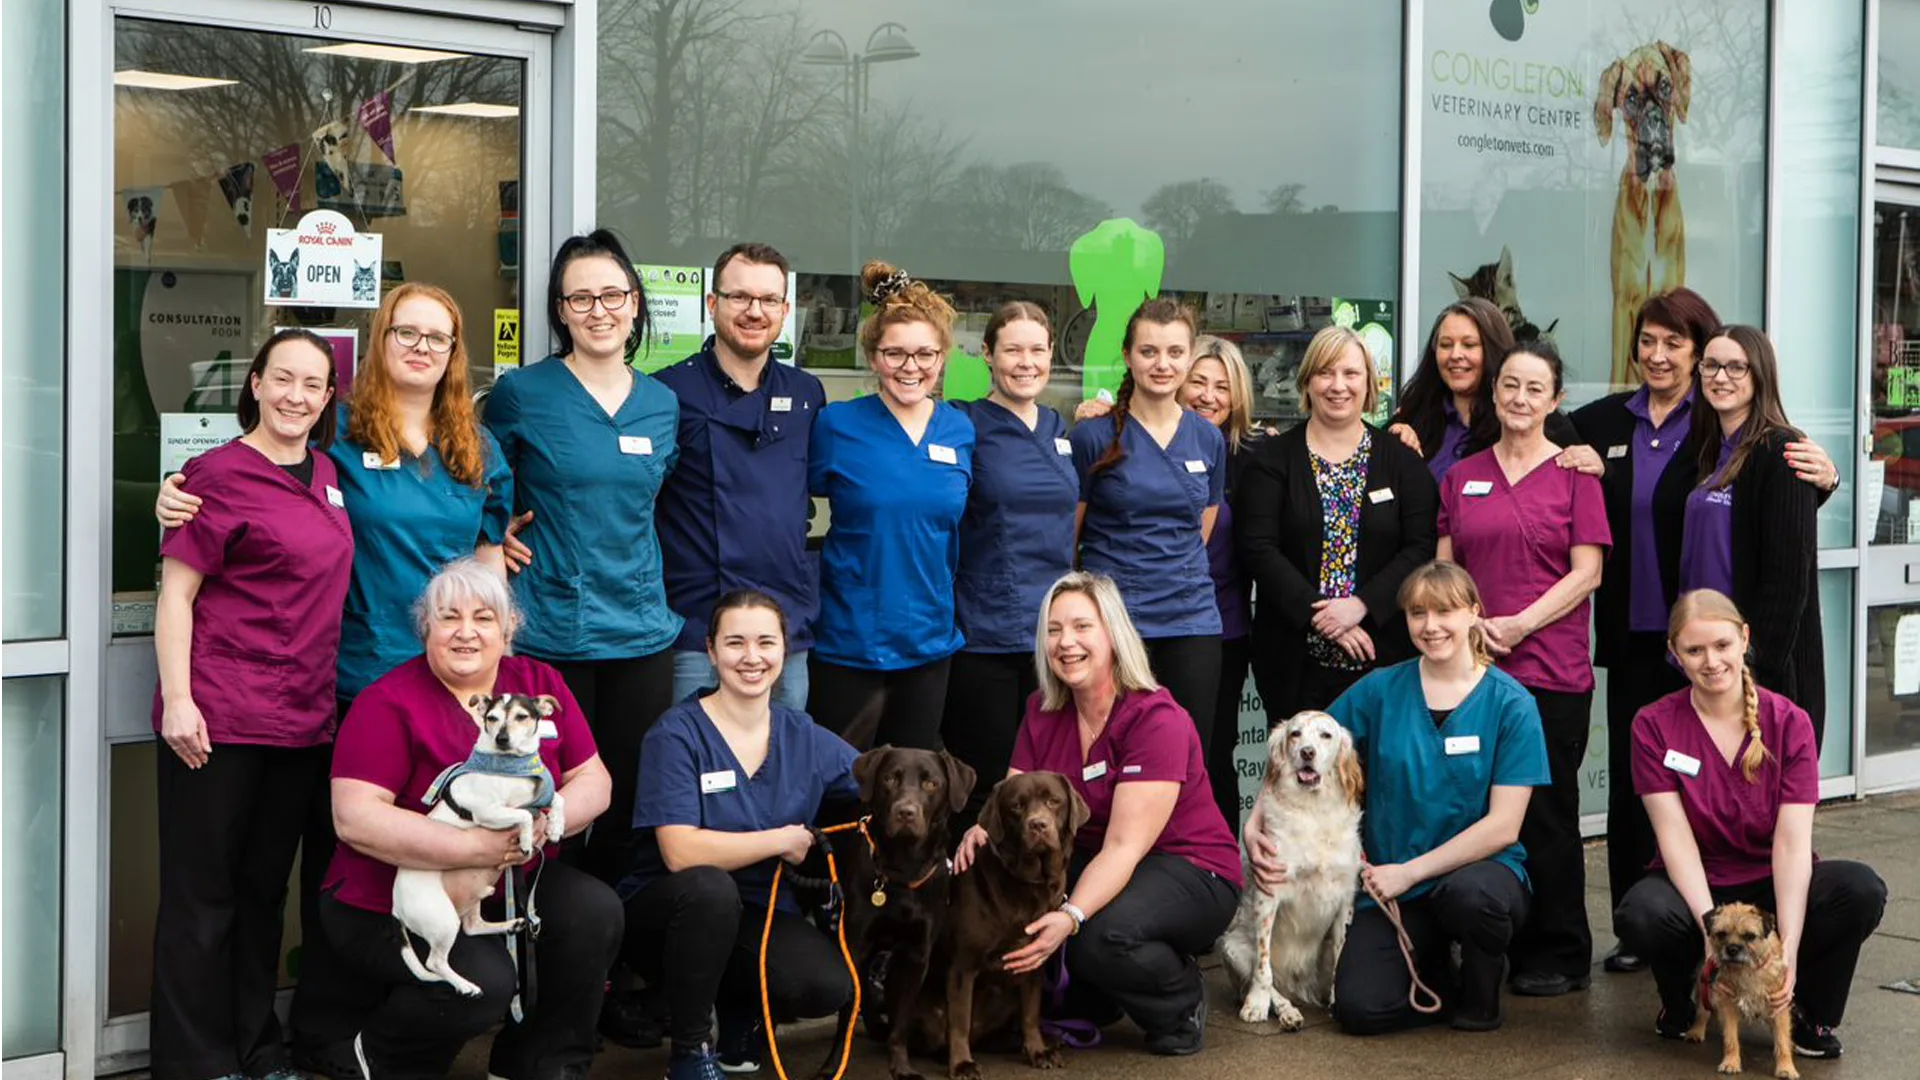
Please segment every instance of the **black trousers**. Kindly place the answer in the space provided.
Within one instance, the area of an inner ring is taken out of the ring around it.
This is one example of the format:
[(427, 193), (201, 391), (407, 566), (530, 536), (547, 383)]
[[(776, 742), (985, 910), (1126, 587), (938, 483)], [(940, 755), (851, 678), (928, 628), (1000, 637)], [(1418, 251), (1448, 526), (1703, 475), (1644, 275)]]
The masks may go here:
[(548, 661), (559, 673), (581, 707), (611, 779), (611, 798), (608, 811), (589, 829), (584, 844), (568, 844), (566, 859), (613, 887), (631, 870), (631, 841), (641, 743), (648, 730), (672, 704), (673, 661), (670, 647), (644, 657), (598, 661)]
[[(758, 956), (766, 915), (766, 896), (743, 897), (731, 874), (711, 866), (696, 866), (655, 879), (625, 902), (629, 932), (623, 953), (627, 963), (665, 996), (669, 1009), (669, 1035), (677, 1051), (712, 1042), (709, 1016), (717, 1005), (723, 1015), (752, 1018), (760, 1015)], [(775, 1015), (805, 1019), (833, 1014), (851, 1000), (853, 988), (837, 943), (800, 915), (776, 910), (767, 956), (768, 990)]]
[[(1196, 726), (1203, 748), (1203, 754), (1211, 750), (1217, 712), (1216, 703), (1220, 691), (1221, 641), (1217, 635), (1190, 636), (1152, 639), (1144, 642), (1154, 677), (1190, 715)], [(1211, 757), (1203, 756), (1203, 760), (1212, 761)]]
[(1239, 775), (1236, 766), (1236, 756), (1239, 740), (1241, 706), (1249, 669), (1249, 637), (1221, 639), (1219, 673), (1215, 703), (1212, 737), (1205, 745), (1205, 763), (1215, 801), (1227, 823), (1237, 832), (1243, 810)]
[(1037, 688), (1037, 675), (1033, 653), (987, 653), (963, 651), (952, 656), (940, 734), (947, 750), (976, 770), (979, 778), (966, 806), (950, 825), (950, 834), (957, 837), (975, 822), (996, 784), (1006, 776), (1019, 726), (1023, 719), (1027, 701)]
[(1607, 710), (1608, 756), (1608, 804), (1607, 847), (1609, 882), (1612, 906), (1617, 908), (1657, 854), (1655, 839), (1643, 802), (1634, 791), (1631, 771), (1633, 719), (1640, 710), (1654, 701), (1687, 685), (1686, 680), (1667, 660), (1665, 635), (1657, 632), (1630, 632), (1620, 644), (1618, 663), (1608, 669)]
[[(1508, 867), (1489, 860), (1468, 864), (1436, 880), (1430, 890), (1414, 899), (1401, 901), (1401, 913), (1423, 981), (1441, 996), (1447, 1013), (1480, 1017), (1497, 1016), (1503, 960), (1515, 931), (1528, 918), (1528, 890)], [(1445, 1013), (1431, 1016), (1415, 1012), (1409, 1001), (1411, 982), (1393, 927), (1380, 908), (1370, 905), (1356, 909), (1337, 967), (1332, 1016), (1346, 1033), (1372, 1036), (1443, 1020)], [(1457, 981), (1451, 972), (1450, 945), (1460, 944), (1461, 962)]]
[[(1843, 860), (1816, 861), (1809, 884), (1806, 915), (1796, 965), (1795, 1001), (1805, 1017), (1814, 1024), (1836, 1027), (1841, 1023), (1861, 946), (1880, 923), (1888, 892), (1882, 879), (1866, 864)], [(1704, 955), (1704, 941), (1687, 905), (1664, 871), (1648, 872), (1630, 891), (1614, 914), (1615, 929), (1625, 949), (1649, 961), (1668, 1017), (1693, 1016), (1695, 980)], [(1777, 909), (1772, 877), (1745, 885), (1710, 888), (1714, 903), (1747, 902), (1771, 912)]]
[[(441, 1080), (467, 1042), (505, 1019), (507, 1023), (494, 1040), (487, 1072), (509, 1080), (556, 1080), (574, 1070), (584, 1076), (596, 1050), (596, 1031), (606, 974), (619, 948), (623, 924), (621, 905), (611, 889), (582, 870), (553, 861), (538, 870), (536, 905), (543, 924), (534, 954), (538, 999), (524, 1023), (512, 1023), (507, 1010), (518, 981), (504, 936), (458, 937), (449, 957), (454, 969), (484, 990), (480, 998), (463, 998), (444, 983), (420, 983), (399, 956), (403, 944), (424, 956), (424, 943), (407, 937), (392, 916), (351, 906), (326, 893), (318, 901), (320, 919), (329, 940), (332, 962), (326, 980), (303, 980), (296, 994), (296, 1035), (305, 1046), (333, 1046), (361, 1035), (374, 1080)], [(489, 918), (503, 917), (498, 899), (486, 902)]]
[(916, 749), (939, 749), (951, 660), (951, 656), (911, 668), (888, 671), (860, 669), (825, 661), (816, 653), (811, 657), (808, 711), (816, 722), (862, 750), (882, 745)]
[(1579, 822), (1579, 768), (1585, 756), (1590, 726), (1591, 693), (1560, 693), (1529, 688), (1541, 713), (1552, 785), (1533, 789), (1521, 827), (1520, 842), (1526, 850), (1526, 869), (1533, 891), (1532, 912), (1513, 939), (1510, 954), (1514, 974), (1537, 972), (1561, 975), (1571, 979), (1591, 977), (1592, 941), (1585, 900), (1585, 862)]
[[(1210, 948), (1232, 919), (1240, 892), (1230, 883), (1176, 856), (1151, 852), (1143, 858), (1125, 888), (1066, 942), (1066, 958), (1073, 988), (1082, 995), (1090, 991), (1120, 1007), (1149, 1037), (1171, 1033), (1192, 1013), (1205, 992), (1196, 956)], [(1090, 859), (1083, 855), (1075, 858), (1075, 879)]]
[(205, 765), (191, 770), (163, 743), (156, 748), (160, 889), (155, 931), (150, 1047), (153, 1074), (159, 1080), (204, 1080), (240, 1071), (258, 1077), (288, 1064), (279, 1022), (274, 1012), (287, 885), (313, 797), (326, 782), (330, 747), (292, 748), (216, 743)]

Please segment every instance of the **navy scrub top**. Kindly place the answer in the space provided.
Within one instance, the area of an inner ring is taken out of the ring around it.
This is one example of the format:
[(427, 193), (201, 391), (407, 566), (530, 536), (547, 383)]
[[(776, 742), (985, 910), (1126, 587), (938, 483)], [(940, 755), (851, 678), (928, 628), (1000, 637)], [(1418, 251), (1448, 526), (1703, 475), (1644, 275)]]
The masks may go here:
[(821, 554), (821, 609), (812, 653), (830, 662), (855, 669), (889, 671), (916, 667), (950, 656), (965, 644), (955, 624), (954, 581), (958, 561), (959, 525), (967, 500), (975, 441), (973, 422), (951, 405), (937, 403), (920, 442), (914, 444), (877, 394), (828, 405), (816, 421), (809, 467), (811, 491), (829, 500), (830, 525)]
[[(851, 771), (858, 751), (804, 714), (775, 703), (771, 707), (768, 754), (756, 773), (748, 775), (696, 697), (675, 706), (660, 717), (645, 737), (641, 751), (636, 803), (632, 810), (634, 865), (617, 890), (623, 901), (668, 872), (654, 830), (660, 826), (683, 825), (722, 832), (745, 833), (814, 822), (824, 799), (855, 801), (859, 793)], [(731, 872), (745, 904), (764, 908), (776, 860), (768, 859)], [(797, 912), (790, 889), (784, 889), (778, 907)]]
[(1080, 488), (1064, 420), (1052, 409), (1040, 406), (1035, 427), (1031, 431), (1019, 417), (995, 402), (983, 399), (955, 405), (972, 419), (976, 432), (972, 484), (960, 526), (960, 556), (955, 588), (956, 621), (968, 652), (1025, 653), (1034, 649), (1039, 607), (1050, 585), (1072, 568), (1074, 515)]
[(525, 623), (514, 639), (519, 651), (549, 661), (594, 661), (648, 656), (672, 645), (683, 623), (666, 602), (653, 503), (677, 456), (678, 403), (673, 393), (649, 376), (633, 370), (631, 391), (611, 417), (557, 356), (502, 375), (486, 401), (486, 420), (516, 477), (516, 511), (534, 510), (534, 520), (521, 536), (532, 550), (532, 561), (513, 581)]
[(812, 425), (826, 402), (825, 389), (815, 375), (768, 359), (758, 389), (746, 392), (720, 369), (710, 336), (702, 352), (655, 374), (679, 399), (679, 460), (660, 494), (657, 516), (668, 605), (686, 621), (674, 646), (681, 650), (705, 651), (705, 632), (715, 602), (728, 591), (751, 587), (773, 596), (784, 610), (788, 628), (787, 649), (790, 654), (809, 649), (820, 600), (813, 565), (806, 549), (810, 509), (807, 472)]
[(1080, 501), (1087, 504), (1080, 538), (1082, 567), (1112, 577), (1142, 638), (1150, 639), (1219, 634), (1222, 628), (1208, 559), (1200, 528), (1204, 510), (1222, 502), (1227, 468), (1226, 442), (1218, 429), (1194, 413), (1182, 410), (1178, 427), (1164, 450), (1140, 422), (1129, 420), (1122, 433), (1125, 458), (1096, 474), (1092, 470), (1115, 439), (1111, 419), (1103, 418), (1076, 426), (1070, 434), (1075, 469), (1080, 479)]

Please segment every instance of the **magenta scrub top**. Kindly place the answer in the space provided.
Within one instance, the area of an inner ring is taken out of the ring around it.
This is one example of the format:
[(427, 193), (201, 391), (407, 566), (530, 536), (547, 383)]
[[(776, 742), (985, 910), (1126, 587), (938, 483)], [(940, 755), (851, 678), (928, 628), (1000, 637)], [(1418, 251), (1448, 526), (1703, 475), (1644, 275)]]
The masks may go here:
[[(311, 452), (312, 478), (308, 485), (237, 438), (186, 463), (183, 486), (205, 499), (200, 511), (190, 522), (164, 532), (160, 552), (202, 574), (203, 581), (194, 602), (190, 665), (190, 690), (213, 742), (303, 748), (328, 742), (333, 736), (336, 672), (343, 609), (351, 572), (353, 540), (333, 461), (325, 453)], [(164, 705), (157, 685), (151, 717), (155, 732), (161, 731)]]
[[(1743, 739), (1731, 765), (1722, 756), (1691, 702), (1691, 688), (1682, 688), (1643, 708), (1634, 719), (1632, 773), (1635, 791), (1641, 797), (1669, 791), (1679, 794), (1709, 884), (1718, 887), (1745, 885), (1772, 876), (1772, 842), (1780, 807), (1789, 804), (1816, 804), (1819, 797), (1818, 754), (1811, 720), (1805, 711), (1782, 696), (1763, 688), (1758, 689), (1760, 738), (1768, 753), (1750, 783), (1740, 764), (1752, 736)], [(1664, 862), (1656, 855), (1650, 867), (1661, 869)]]
[[(1452, 539), (1453, 558), (1476, 580), (1487, 617), (1515, 615), (1537, 600), (1570, 571), (1572, 547), (1590, 544), (1609, 549), (1612, 539), (1605, 511), (1603, 490), (1597, 477), (1559, 467), (1551, 458), (1511, 485), (1490, 448), (1461, 460), (1442, 479), (1437, 534)], [(1529, 636), (1497, 665), (1529, 689), (1568, 693), (1590, 692), (1595, 685), (1589, 647), (1591, 599), (1585, 599), (1566, 615)]]
[(1091, 815), (1075, 836), (1076, 848), (1091, 852), (1100, 850), (1110, 820), (1116, 785), (1137, 781), (1162, 781), (1181, 785), (1174, 810), (1150, 850), (1175, 856), (1239, 888), (1244, 884), (1237, 841), (1213, 799), (1194, 722), (1163, 686), (1148, 693), (1126, 693), (1113, 705), (1106, 727), (1083, 758), (1077, 712), (1071, 700), (1060, 710), (1043, 710), (1037, 691), (1029, 700), (1011, 760), (1011, 768), (1020, 772), (1049, 771), (1064, 775), (1085, 800)]
[[(475, 748), (478, 728), (472, 715), (431, 670), (424, 655), (399, 666), (360, 693), (341, 725), (334, 752), (331, 778), (363, 781), (395, 794), (394, 805), (422, 815), (429, 809), (421, 798), (444, 769), (465, 761)], [(579, 706), (554, 667), (528, 657), (505, 656), (500, 661), (494, 692), (554, 696), (561, 704), (541, 745), (541, 759), (559, 786), (568, 772), (593, 759), (598, 750)], [(342, 842), (338, 843), (325, 877), (323, 892), (336, 889), (335, 898), (344, 904), (379, 913), (390, 913), (395, 868)]]

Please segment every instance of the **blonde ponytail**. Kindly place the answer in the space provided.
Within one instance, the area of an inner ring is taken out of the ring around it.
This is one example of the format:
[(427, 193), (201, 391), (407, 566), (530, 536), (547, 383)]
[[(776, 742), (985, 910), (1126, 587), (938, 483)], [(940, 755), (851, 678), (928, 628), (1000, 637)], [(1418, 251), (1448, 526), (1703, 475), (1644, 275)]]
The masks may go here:
[(1763, 742), (1760, 724), (1758, 687), (1750, 667), (1743, 661), (1741, 673), (1743, 696), (1743, 723), (1749, 738), (1748, 746), (1741, 760), (1742, 773), (1747, 782), (1754, 783), (1759, 770), (1770, 756), (1770, 752)]

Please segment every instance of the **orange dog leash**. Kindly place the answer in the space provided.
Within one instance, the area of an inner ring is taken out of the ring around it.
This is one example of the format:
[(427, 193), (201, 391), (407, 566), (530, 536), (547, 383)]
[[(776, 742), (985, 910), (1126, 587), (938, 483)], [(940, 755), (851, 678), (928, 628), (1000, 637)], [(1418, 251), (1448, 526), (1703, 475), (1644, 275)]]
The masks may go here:
[[(836, 859), (830, 845), (825, 840), (826, 834), (858, 830), (872, 848), (872, 842), (867, 833), (867, 818), (819, 830), (826, 859), (831, 900), (838, 913), (835, 920), (838, 945), (846, 964), (853, 988), (852, 1011), (845, 1026), (845, 1036), (839, 1052), (839, 1061), (831, 1080), (842, 1080), (849, 1062), (854, 1029), (859, 1017), (862, 997), (861, 977), (846, 941), (845, 899), (841, 889)], [(772, 880), (758, 958), (758, 968), (763, 1016), (770, 1054), (778, 1080), (789, 1080), (779, 1053), (767, 979), (767, 953), (773, 926), (780, 881), (786, 865), (784, 860), (778, 860)]]
[(1429, 1015), (1441, 1011), (1442, 999), (1422, 979), (1417, 969), (1413, 943), (1404, 927), (1398, 901), (1383, 897), (1363, 873), (1361, 880), (1366, 890), (1395, 929), (1399, 944), (1410, 975), (1409, 1004), (1416, 1012)]

